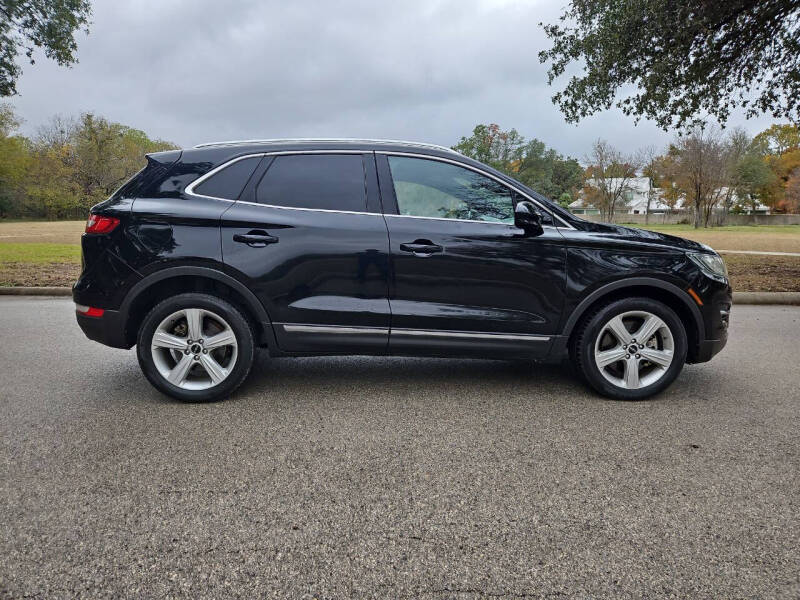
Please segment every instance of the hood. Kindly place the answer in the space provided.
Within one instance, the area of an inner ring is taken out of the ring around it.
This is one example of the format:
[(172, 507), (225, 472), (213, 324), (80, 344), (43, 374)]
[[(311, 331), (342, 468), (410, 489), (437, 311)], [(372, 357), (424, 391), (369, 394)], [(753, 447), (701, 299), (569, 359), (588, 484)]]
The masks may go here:
[(686, 251), (713, 252), (711, 248), (704, 244), (676, 236), (636, 228), (626, 227), (619, 225), (584, 221), (580, 224), (582, 229), (601, 238), (627, 241), (632, 243), (656, 245), (662, 247), (668, 247)]

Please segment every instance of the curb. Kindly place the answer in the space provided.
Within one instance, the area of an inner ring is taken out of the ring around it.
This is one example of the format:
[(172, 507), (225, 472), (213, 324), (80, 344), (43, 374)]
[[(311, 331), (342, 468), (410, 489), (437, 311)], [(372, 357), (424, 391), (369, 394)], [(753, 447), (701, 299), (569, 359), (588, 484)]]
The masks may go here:
[(800, 292), (734, 292), (733, 297), (733, 304), (770, 305), (800, 305)]
[[(740, 304), (749, 305), (800, 305), (800, 292), (734, 292), (733, 297), (733, 301), (734, 305)], [(5, 295), (55, 296), (72, 296), (72, 289), (69, 287), (0, 287), (0, 296)]]
[(72, 296), (72, 287), (0, 287), (0, 295), (16, 295), (47, 296)]

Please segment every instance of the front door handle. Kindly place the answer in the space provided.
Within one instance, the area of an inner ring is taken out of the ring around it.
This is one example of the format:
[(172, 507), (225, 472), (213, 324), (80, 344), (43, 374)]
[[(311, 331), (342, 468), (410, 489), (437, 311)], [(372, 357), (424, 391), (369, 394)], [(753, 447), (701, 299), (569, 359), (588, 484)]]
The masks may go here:
[(420, 240), (418, 239), (413, 242), (400, 244), (400, 251), (409, 252), (419, 256), (429, 256), (435, 253), (440, 253), (443, 251), (443, 247), (434, 243), (429, 240)]
[(252, 247), (263, 247), (269, 244), (273, 244), (279, 241), (278, 237), (273, 236), (262, 230), (254, 230), (244, 234), (234, 234), (233, 241), (246, 244)]

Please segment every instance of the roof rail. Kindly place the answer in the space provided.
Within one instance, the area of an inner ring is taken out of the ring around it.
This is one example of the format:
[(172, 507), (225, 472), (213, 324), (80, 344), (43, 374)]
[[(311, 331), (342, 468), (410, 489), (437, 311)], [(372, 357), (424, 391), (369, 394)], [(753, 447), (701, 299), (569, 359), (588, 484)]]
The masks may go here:
[(351, 143), (361, 143), (395, 145), (429, 148), (458, 154), (458, 152), (448, 147), (440, 145), (428, 143), (397, 140), (375, 139), (343, 138), (280, 138), (278, 139), (260, 139), (238, 140), (211, 142), (198, 144), (193, 148), (201, 148), (221, 146), (247, 145), (254, 144), (275, 144), (299, 142), (315, 142), (334, 143), (338, 142)]

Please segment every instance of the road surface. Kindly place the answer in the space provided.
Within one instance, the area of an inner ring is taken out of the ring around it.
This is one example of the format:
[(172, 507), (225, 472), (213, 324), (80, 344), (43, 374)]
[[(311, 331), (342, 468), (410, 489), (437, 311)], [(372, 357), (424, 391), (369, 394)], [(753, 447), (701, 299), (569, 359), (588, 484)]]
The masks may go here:
[(580, 597), (799, 597), (800, 588), (800, 307), (734, 306), (729, 347), (711, 363), (687, 367), (673, 388), (652, 401), (629, 403), (600, 399), (559, 368), (488, 361), (369, 358), (261, 359), (240, 393), (224, 403), (185, 406), (157, 394), (140, 375), (134, 352), (104, 348), (82, 337), (67, 299), (0, 298), (0, 597), (103, 597), (120, 596), (381, 598)]

